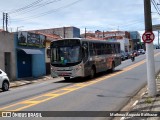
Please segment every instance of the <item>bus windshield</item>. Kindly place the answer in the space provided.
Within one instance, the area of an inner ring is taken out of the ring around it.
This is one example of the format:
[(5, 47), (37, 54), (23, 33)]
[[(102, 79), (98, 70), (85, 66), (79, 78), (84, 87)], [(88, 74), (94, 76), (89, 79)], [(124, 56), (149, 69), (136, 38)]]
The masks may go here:
[(63, 65), (70, 63), (76, 63), (81, 61), (80, 46), (61, 46), (57, 47), (53, 47), (51, 50), (52, 55), (51, 60), (51, 64), (65, 64)]

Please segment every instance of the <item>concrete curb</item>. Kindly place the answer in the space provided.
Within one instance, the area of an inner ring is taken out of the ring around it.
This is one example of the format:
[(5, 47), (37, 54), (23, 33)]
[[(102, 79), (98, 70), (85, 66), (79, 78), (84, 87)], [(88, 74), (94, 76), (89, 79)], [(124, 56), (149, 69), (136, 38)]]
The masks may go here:
[[(148, 112), (147, 111), (149, 112), (160, 111), (160, 106), (159, 108), (160, 100), (160, 73), (156, 75), (157, 91), (157, 96), (153, 97), (148, 97), (148, 95), (147, 91), (142, 94), (139, 100), (135, 101), (135, 104), (132, 105), (134, 106), (129, 112), (135, 111), (140, 112), (140, 111), (144, 112), (144, 111)], [(123, 117), (119, 120), (135, 120), (139, 119), (150, 120), (159, 120), (159, 117)]]
[(12, 81), (10, 83), (10, 88), (12, 88), (26, 85), (36, 83), (42, 81), (46, 81), (52, 79), (52, 77), (50, 76), (44, 76), (40, 78), (30, 78), (26, 80), (20, 79), (22, 80)]

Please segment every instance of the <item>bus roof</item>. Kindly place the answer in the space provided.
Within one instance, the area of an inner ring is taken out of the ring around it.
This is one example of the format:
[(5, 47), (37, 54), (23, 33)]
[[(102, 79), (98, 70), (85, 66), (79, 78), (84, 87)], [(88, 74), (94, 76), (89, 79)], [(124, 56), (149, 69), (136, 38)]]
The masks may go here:
[(111, 42), (103, 40), (97, 40), (99, 39), (95, 40), (82, 38), (63, 38), (65, 39), (61, 39), (52, 41), (53, 42), (63, 40), (70, 40), (68, 39), (75, 40), (86, 41), (90, 42), (99, 43), (115, 43), (120, 44), (120, 42)]

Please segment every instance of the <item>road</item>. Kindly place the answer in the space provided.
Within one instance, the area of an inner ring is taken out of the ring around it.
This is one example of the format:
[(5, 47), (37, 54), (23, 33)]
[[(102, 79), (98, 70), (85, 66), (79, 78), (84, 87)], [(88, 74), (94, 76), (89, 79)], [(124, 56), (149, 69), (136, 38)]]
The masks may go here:
[[(115, 72), (111, 73), (106, 72), (98, 74), (96, 78), (92, 80), (87, 79), (89, 78), (81, 79), (72, 79), (72, 81), (67, 82), (62, 79), (64, 78), (55, 78), (51, 80), (40, 83), (37, 83), (15, 88), (10, 89), (10, 91), (4, 92), (0, 92), (0, 111), (57, 111), (82, 111), (80, 112), (72, 112), (73, 116), (77, 114), (80, 117), (54, 117), (55, 120), (78, 120), (100, 120), (109, 119), (111, 118), (98, 117), (98, 114), (108, 111), (118, 111), (124, 107), (130, 99), (132, 97), (143, 87), (147, 84), (147, 73), (146, 68), (145, 55), (141, 55), (136, 58), (134, 63), (130, 59), (122, 62), (122, 64), (116, 68)], [(155, 50), (155, 60), (156, 74), (160, 69), (160, 50)], [(100, 111), (94, 114), (96, 117), (89, 117), (89, 113), (93, 115), (94, 112), (87, 112), (88, 118), (83, 116), (84, 111)], [(49, 117), (41, 118), (37, 118), (39, 120), (48, 119), (53, 119), (53, 118)], [(18, 120), (23, 118), (7, 118), (10, 120)], [(35, 118), (27, 118), (30, 120), (35, 119)], [(48, 112), (48, 114), (53, 115), (53, 113)], [(60, 114), (66, 115), (62, 112), (61, 112)]]

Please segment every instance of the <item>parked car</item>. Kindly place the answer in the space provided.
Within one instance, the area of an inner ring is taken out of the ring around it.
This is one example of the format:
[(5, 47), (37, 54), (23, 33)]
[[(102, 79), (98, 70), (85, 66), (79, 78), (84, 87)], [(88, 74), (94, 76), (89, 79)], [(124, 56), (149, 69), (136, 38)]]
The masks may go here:
[(145, 50), (144, 49), (140, 49), (137, 51), (141, 54), (145, 54)]
[(124, 61), (125, 60), (125, 56), (122, 52), (121, 54), (121, 60)]
[(126, 59), (125, 54), (122, 50), (121, 52), (121, 60), (124, 61)]
[(128, 59), (130, 58), (130, 52), (125, 52), (125, 56), (127, 60)]
[(160, 46), (156, 46), (156, 49), (160, 49)]
[(9, 79), (6, 73), (0, 69), (0, 89), (2, 89), (4, 91), (8, 91), (9, 90), (9, 86), (10, 84)]

